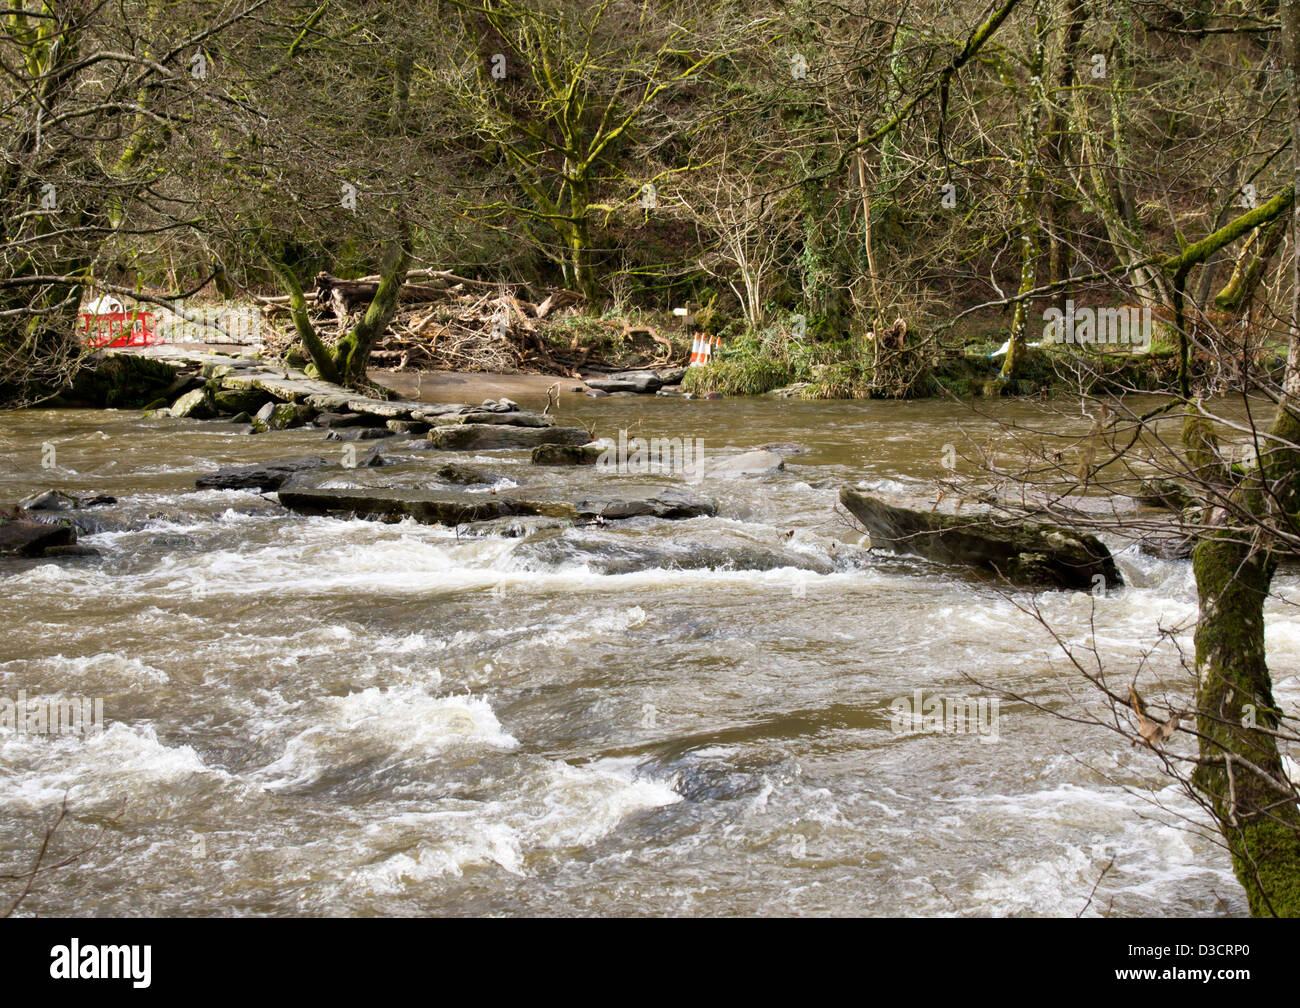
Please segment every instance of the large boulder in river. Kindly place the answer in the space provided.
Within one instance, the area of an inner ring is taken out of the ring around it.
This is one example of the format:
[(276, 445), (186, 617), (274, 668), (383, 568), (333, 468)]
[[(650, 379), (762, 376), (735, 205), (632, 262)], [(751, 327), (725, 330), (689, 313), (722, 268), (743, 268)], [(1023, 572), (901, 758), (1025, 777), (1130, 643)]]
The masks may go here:
[(213, 401), (217, 412), (224, 415), (236, 415), (240, 413), (256, 414), (270, 399), (266, 392), (253, 388), (233, 389), (219, 388), (213, 395)]
[(208, 389), (205, 387), (192, 390), (179, 397), (172, 405), (170, 409), (172, 416), (178, 418), (209, 419), (217, 415), (217, 408)]
[(580, 428), (556, 427), (524, 427), (493, 423), (485, 423), (438, 425), (428, 433), (428, 440), (434, 448), (445, 450), (475, 451), (503, 449), (531, 449), (542, 444), (582, 445), (592, 440), (589, 432)]
[(953, 506), (941, 508), (933, 502), (912, 498), (875, 495), (848, 487), (841, 489), (840, 502), (862, 523), (871, 538), (871, 547), (918, 555), (942, 563), (959, 564), (999, 574), (1016, 584), (1090, 590), (1101, 577), (1108, 588), (1124, 584), (1109, 550), (1095, 536), (978, 507), (960, 512)]
[(262, 433), (273, 430), (280, 430), (303, 426), (312, 420), (318, 412), (313, 408), (303, 404), (287, 402), (268, 402), (253, 418), (252, 433)]
[(16, 517), (0, 517), (0, 555), (39, 556), (45, 553), (48, 549), (73, 545), (77, 537), (75, 529), (68, 525), (35, 521), (20, 515)]

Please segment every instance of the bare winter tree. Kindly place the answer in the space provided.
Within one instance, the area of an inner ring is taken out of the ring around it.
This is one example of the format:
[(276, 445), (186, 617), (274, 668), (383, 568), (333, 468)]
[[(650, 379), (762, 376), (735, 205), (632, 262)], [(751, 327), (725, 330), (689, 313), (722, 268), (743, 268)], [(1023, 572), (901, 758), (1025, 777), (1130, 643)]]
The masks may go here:
[(179, 5), (138, 4), (114, 5), (94, 0), (20, 1), (5, 12), (0, 35), (0, 220), (0, 401), (16, 403), (47, 395), (65, 381), (83, 351), (74, 326), (83, 291), (94, 281), (106, 290), (128, 277), (115, 277), (106, 251), (110, 241), (128, 239), (138, 247), (186, 225), (195, 212), (194, 199), (165, 201), (159, 194), (167, 179), (186, 171), (192, 156), (185, 139), (197, 117), (239, 106), (243, 100), (238, 60), (224, 58), (258, 31), (270, 0), (226, 4), (199, 0)]

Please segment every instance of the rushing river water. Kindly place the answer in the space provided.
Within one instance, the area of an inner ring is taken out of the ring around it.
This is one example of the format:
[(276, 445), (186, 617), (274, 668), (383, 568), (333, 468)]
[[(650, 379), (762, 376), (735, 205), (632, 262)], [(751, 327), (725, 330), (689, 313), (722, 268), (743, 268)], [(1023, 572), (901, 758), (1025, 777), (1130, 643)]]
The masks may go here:
[[(339, 451), (315, 429), (248, 437), (226, 422), (145, 421), (132, 411), (33, 411), (0, 416), (0, 503), (46, 486), (106, 491), (120, 504), (94, 511), (127, 527), (83, 538), (102, 558), (0, 561), (7, 624), (0, 645), (0, 697), (102, 697), (106, 730), (85, 737), (0, 734), (0, 873), (26, 866), (66, 795), (69, 819), (55, 836), (56, 853), (95, 845), (70, 866), (41, 876), (20, 912), (47, 915), (813, 914), (922, 915), (1244, 915), (1246, 906), (1222, 850), (1181, 821), (1204, 822), (1197, 808), (1159, 774), (1156, 757), (1108, 732), (1003, 699), (994, 735), (894, 732), (890, 706), (898, 697), (1028, 695), (1049, 712), (1097, 711), (1097, 699), (1038, 624), (989, 583), (920, 560), (867, 553), (835, 505), (843, 483), (931, 485), (944, 444), (990, 427), (959, 404), (564, 398), (562, 420), (581, 414), (602, 434), (700, 437), (710, 458), (782, 441), (806, 446), (775, 477), (712, 479), (697, 488), (719, 501), (718, 517), (625, 526), (535, 545), (518, 538), (460, 536), (446, 528), (291, 515), (254, 492), (194, 490), (196, 475), (225, 463)], [(1187, 623), (1196, 611), (1190, 564), (1123, 552), (1118, 559), (1128, 587), (1105, 598), (1056, 591), (1031, 596), (1064, 639), (1084, 642), (1092, 619), (1102, 655), (1125, 683), (1160, 627)], [(1269, 658), (1283, 703), (1296, 704), (1300, 616), (1274, 600), (1268, 626)], [(525, 453), (428, 454), (364, 476), (419, 484), (428, 468), (454, 457), (529, 482)], [(1142, 675), (1149, 690), (1185, 696), (1190, 681), (1166, 646)], [(792, 550), (813, 568), (744, 569), (751, 550)], [(692, 543), (726, 551), (732, 564), (691, 570)], [(1022, 403), (997, 407), (1021, 419), (1048, 422), (1044, 407)], [(1296, 596), (1296, 580), (1282, 577), (1278, 592)]]

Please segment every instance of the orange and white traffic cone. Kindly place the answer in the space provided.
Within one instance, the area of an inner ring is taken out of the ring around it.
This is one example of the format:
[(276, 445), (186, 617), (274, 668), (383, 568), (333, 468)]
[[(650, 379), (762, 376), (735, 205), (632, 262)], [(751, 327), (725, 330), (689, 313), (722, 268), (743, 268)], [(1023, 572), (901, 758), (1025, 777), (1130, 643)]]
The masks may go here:
[(715, 347), (720, 345), (720, 336), (711, 337), (705, 335), (693, 337), (692, 348), (689, 364), (691, 367), (704, 365), (709, 363)]

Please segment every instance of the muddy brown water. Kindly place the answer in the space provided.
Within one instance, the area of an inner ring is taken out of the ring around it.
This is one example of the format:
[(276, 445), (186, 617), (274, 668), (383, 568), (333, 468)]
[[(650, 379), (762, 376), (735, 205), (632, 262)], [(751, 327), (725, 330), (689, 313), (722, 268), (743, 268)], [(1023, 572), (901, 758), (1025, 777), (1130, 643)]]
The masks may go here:
[[(226, 422), (146, 421), (127, 411), (33, 411), (0, 415), (0, 503), (47, 486), (112, 493), (120, 503), (95, 512), (123, 527), (84, 538), (100, 559), (0, 561), (8, 628), (0, 642), (0, 698), (102, 698), (105, 730), (83, 736), (0, 732), (0, 872), (26, 864), (65, 796), (70, 813), (54, 849), (96, 843), (75, 865), (41, 877), (22, 914), (597, 914), (1056, 915), (1244, 915), (1244, 899), (1198, 810), (1159, 774), (1156, 759), (1107, 732), (1050, 716), (1101, 708), (1045, 632), (992, 584), (915, 559), (869, 553), (835, 506), (841, 485), (931, 487), (945, 446), (994, 429), (962, 404), (579, 397), (565, 389), (560, 418), (588, 422), (598, 434), (699, 438), (711, 460), (777, 441), (804, 446), (775, 477), (708, 478), (695, 489), (718, 500), (718, 517), (553, 534), (545, 541), (460, 535), (446, 528), (291, 515), (255, 492), (194, 490), (197, 475), (223, 463), (340, 451), (313, 429), (250, 437)], [(1052, 591), (1032, 596), (1065, 640), (1084, 642), (1092, 619), (1103, 658), (1126, 679), (1161, 625), (1189, 624), (1196, 609), (1190, 565), (1125, 551), (1118, 558), (1128, 586), (1103, 598)], [(996, 698), (999, 688), (1030, 696), (1048, 712), (1005, 699), (965, 731), (901, 730), (892, 712), (915, 698)], [(402, 466), (364, 474), (418, 485), (450, 457), (497, 471), (506, 485), (536, 482), (523, 453), (410, 453)], [(1295, 709), (1300, 619), (1289, 605), (1271, 601), (1267, 640), (1280, 698)], [(1147, 692), (1185, 697), (1191, 682), (1168, 645), (1143, 673)], [(1000, 417), (1057, 426), (1075, 423), (1070, 404), (998, 403)], [(689, 563), (693, 543), (735, 558), (702, 569)], [(588, 471), (553, 477), (575, 487), (602, 478)], [(1278, 594), (1291, 599), (1300, 585), (1284, 576)], [(800, 563), (760, 563), (775, 552)]]

